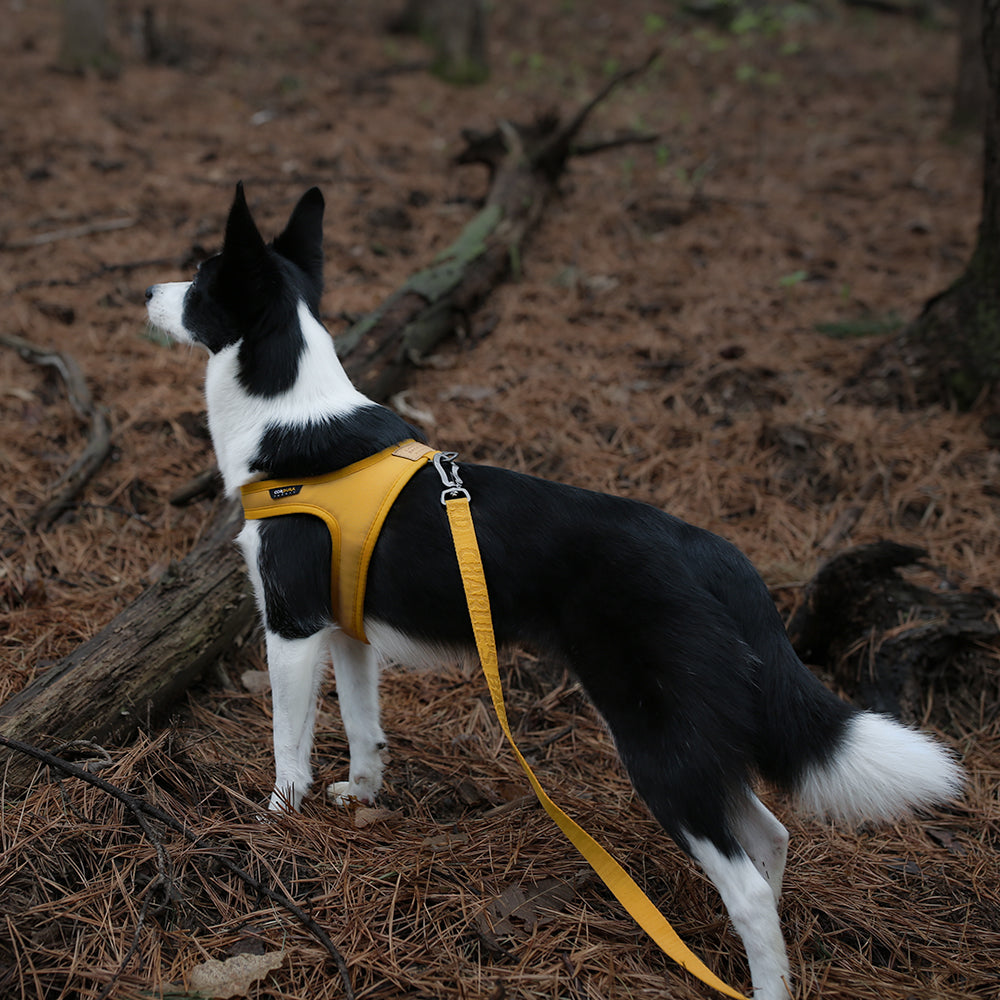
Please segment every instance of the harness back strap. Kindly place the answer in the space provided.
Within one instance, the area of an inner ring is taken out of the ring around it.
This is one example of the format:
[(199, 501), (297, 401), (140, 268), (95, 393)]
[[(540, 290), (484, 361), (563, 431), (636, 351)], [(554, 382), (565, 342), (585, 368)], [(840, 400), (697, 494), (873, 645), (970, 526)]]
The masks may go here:
[(567, 838), (577, 849), (632, 917), (666, 954), (687, 971), (717, 991), (736, 1000), (747, 999), (712, 973), (684, 943), (671, 925), (617, 861), (548, 796), (517, 746), (508, 724), (501, 682), (487, 586), (471, 513), (468, 493), (461, 489), (447, 489), (442, 497), (452, 533), (476, 644), (497, 717), (510, 746), (526, 775), (541, 805)]
[(331, 609), (342, 629), (354, 638), (367, 642), (363, 626), (365, 588), (369, 561), (386, 516), (399, 493), (416, 472), (434, 458), (435, 450), (411, 439), (330, 474), (305, 479), (260, 481), (243, 486), (241, 490), (245, 517), (249, 520), (294, 513), (310, 514), (322, 519), (328, 525), (332, 546), (331, 585)]

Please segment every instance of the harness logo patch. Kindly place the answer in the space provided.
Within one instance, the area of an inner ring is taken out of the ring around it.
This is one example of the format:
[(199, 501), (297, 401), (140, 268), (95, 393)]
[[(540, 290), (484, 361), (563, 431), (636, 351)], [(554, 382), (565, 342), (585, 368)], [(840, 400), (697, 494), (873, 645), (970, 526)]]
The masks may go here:
[(273, 488), (269, 490), (269, 494), (272, 500), (276, 500), (292, 496), (297, 496), (303, 487), (300, 485), (290, 485)]
[(427, 445), (412, 440), (401, 444), (391, 453), (395, 456), (407, 459), (411, 461), (417, 461), (426, 457), (431, 450)]

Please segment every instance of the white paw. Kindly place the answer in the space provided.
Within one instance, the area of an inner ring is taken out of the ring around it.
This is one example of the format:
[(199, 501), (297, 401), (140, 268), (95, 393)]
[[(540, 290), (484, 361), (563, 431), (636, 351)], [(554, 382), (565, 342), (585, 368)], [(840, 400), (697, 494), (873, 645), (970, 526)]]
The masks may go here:
[(374, 804), (378, 791), (378, 786), (368, 778), (361, 776), (350, 781), (341, 781), (335, 782), (328, 786), (327, 792), (336, 805), (345, 806), (354, 803)]
[(300, 791), (294, 786), (276, 787), (272, 793), (268, 807), (269, 813), (298, 812), (305, 794), (304, 790)]

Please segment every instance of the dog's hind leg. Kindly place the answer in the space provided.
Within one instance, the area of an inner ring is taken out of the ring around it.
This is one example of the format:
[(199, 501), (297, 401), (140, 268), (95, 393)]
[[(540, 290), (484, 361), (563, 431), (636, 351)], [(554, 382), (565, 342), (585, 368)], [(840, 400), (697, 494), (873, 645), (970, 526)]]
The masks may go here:
[(350, 750), (349, 780), (336, 782), (328, 786), (328, 793), (339, 805), (354, 800), (373, 802), (381, 786), (383, 767), (381, 752), (385, 747), (385, 737), (381, 728), (378, 690), (379, 670), (377, 658), (372, 647), (338, 631), (331, 634), (330, 646), (342, 719)]
[(789, 1000), (791, 978), (772, 885), (743, 850), (722, 851), (711, 840), (689, 837), (687, 841), (688, 850), (718, 890), (735, 929), (743, 941), (751, 971), (755, 1000)]
[(731, 811), (731, 820), (736, 838), (763, 877), (768, 881), (776, 902), (780, 899), (782, 882), (786, 862), (789, 837), (787, 829), (748, 788), (746, 802)]
[(789, 1000), (791, 979), (777, 906), (786, 842), (782, 827), (743, 783), (724, 795), (717, 790), (725, 785), (706, 763), (712, 749), (699, 744), (697, 733), (691, 733), (684, 758), (674, 757), (668, 745), (662, 745), (657, 752), (636, 751), (630, 739), (640, 727), (636, 724), (626, 737), (619, 728), (618, 745), (625, 748), (635, 786), (666, 830), (700, 867), (716, 887), (734, 927), (743, 942), (751, 972), (755, 1000)]
[(272, 693), (275, 770), (275, 784), (269, 807), (273, 812), (290, 808), (297, 811), (312, 782), (311, 753), (319, 687), (327, 661), (326, 632), (320, 631), (306, 638), (286, 639), (269, 630), (266, 634), (267, 657)]

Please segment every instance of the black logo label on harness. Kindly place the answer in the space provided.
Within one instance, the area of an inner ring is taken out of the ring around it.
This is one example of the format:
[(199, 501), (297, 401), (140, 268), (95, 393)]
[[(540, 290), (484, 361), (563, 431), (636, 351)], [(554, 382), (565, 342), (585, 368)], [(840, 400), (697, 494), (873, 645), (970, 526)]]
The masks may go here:
[(290, 486), (283, 486), (270, 489), (269, 492), (271, 499), (275, 500), (298, 495), (302, 487), (301, 485), (292, 485)]

